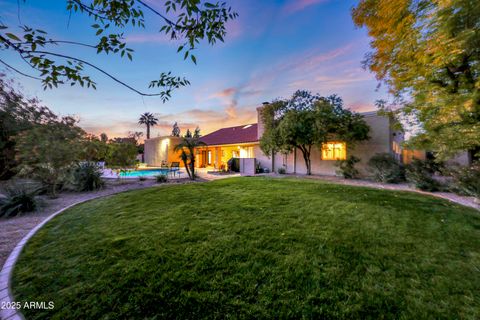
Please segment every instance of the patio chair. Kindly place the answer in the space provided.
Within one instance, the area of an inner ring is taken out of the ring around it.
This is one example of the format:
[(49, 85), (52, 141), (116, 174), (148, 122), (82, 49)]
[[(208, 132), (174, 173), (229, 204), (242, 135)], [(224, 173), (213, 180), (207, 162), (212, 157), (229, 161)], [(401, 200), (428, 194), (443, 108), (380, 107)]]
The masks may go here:
[(178, 162), (172, 162), (170, 167), (170, 171), (171, 175), (175, 176), (178, 171), (180, 170), (180, 163)]

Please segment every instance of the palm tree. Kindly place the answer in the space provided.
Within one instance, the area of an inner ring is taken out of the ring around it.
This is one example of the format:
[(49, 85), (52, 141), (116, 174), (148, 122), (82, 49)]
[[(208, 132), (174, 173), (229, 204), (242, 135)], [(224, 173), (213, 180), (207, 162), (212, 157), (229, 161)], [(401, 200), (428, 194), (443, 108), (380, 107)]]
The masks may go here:
[(195, 148), (207, 145), (198, 138), (200, 137), (194, 137), (190, 136), (186, 136), (182, 137), (182, 142), (175, 146), (175, 152), (181, 151), (180, 158), (183, 162), (185, 166), (187, 172), (191, 180), (195, 180)]
[(146, 125), (147, 131), (146, 138), (149, 139), (150, 139), (150, 127), (158, 124), (158, 119), (154, 117), (155, 116), (151, 113), (147, 112), (141, 115), (138, 123), (144, 125), (142, 124)]

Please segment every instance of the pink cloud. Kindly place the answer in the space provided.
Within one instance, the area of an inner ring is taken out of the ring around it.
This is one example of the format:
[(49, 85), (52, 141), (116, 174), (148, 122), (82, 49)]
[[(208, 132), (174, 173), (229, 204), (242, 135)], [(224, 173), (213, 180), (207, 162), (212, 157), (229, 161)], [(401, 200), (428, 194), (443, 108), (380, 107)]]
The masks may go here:
[(285, 6), (283, 10), (285, 14), (292, 14), (296, 12), (301, 11), (308, 7), (326, 2), (330, 0), (290, 0)]

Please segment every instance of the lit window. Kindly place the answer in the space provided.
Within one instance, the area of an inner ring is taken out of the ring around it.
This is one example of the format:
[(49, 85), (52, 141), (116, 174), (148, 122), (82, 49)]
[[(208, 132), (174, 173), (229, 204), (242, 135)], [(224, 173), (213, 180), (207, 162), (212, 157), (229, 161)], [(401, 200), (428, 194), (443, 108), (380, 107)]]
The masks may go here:
[(346, 143), (338, 142), (329, 142), (327, 143), (322, 145), (322, 160), (346, 160)]
[(212, 152), (210, 151), (208, 151), (208, 164), (210, 165), (212, 162)]

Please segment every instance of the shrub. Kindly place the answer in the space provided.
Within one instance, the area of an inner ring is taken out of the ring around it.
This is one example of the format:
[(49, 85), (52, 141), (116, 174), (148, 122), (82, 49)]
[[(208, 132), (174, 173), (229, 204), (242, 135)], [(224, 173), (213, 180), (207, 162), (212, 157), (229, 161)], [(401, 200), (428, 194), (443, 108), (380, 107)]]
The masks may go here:
[(421, 190), (428, 191), (438, 191), (441, 186), (439, 182), (434, 179), (433, 174), (434, 176), (436, 166), (432, 162), (432, 160), (424, 160), (414, 159), (411, 163), (406, 166), (406, 177), (407, 181), (413, 184), (417, 188)]
[(462, 194), (475, 197), (475, 198), (480, 199), (480, 162), (478, 162), (468, 167), (463, 167), (453, 171), (452, 173), (453, 181), (455, 188)]
[(367, 163), (369, 170), (372, 174), (373, 179), (376, 181), (386, 183), (397, 183), (405, 180), (404, 169), (402, 165), (389, 153), (378, 153), (373, 156)]
[(277, 170), (278, 174), (283, 174), (281, 175), (286, 174), (286, 169), (283, 167), (282, 167)]
[(260, 162), (256, 162), (256, 173), (259, 174), (264, 173), (264, 169), (262, 167)]
[(100, 167), (96, 164), (92, 162), (84, 162), (76, 165), (73, 172), (73, 181), (76, 191), (91, 191), (96, 190), (104, 186), (104, 182), (101, 177), (102, 175), (102, 171)]
[(351, 156), (346, 160), (337, 161), (336, 166), (340, 169), (336, 172), (340, 174), (346, 179), (354, 179), (358, 177), (359, 173), (359, 171), (355, 168), (355, 164), (361, 161), (360, 160), (360, 159), (354, 156)]
[(148, 179), (144, 176), (139, 176), (139, 181), (145, 181)]
[(14, 186), (6, 188), (6, 197), (0, 198), (0, 217), (9, 217), (17, 215), (22, 213), (34, 211), (37, 207), (37, 202), (36, 197), (40, 189), (30, 190), (23, 185), (18, 184)]
[(168, 179), (167, 175), (161, 174), (159, 175), (158, 175), (154, 178), (156, 178), (156, 182), (159, 183), (165, 183), (169, 180)]

